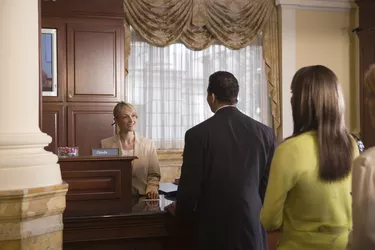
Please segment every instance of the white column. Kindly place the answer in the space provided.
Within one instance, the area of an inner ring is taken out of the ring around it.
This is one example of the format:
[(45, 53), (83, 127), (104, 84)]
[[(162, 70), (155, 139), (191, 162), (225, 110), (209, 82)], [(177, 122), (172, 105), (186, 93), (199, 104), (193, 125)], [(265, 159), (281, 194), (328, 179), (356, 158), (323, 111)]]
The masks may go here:
[(7, 190), (38, 187), (60, 184), (62, 181), (57, 156), (43, 149), (51, 142), (51, 137), (41, 132), (38, 125), (39, 113), (39, 51), (38, 0), (0, 0), (0, 190)]

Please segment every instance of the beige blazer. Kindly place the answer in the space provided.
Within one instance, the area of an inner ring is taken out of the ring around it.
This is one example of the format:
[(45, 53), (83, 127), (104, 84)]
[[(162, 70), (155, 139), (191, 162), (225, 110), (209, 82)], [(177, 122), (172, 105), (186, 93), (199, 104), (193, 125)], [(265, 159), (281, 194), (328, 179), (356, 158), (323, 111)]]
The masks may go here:
[[(139, 158), (133, 161), (132, 178), (133, 194), (137, 194), (144, 195), (153, 190), (157, 191), (159, 186), (160, 178), (160, 168), (157, 153), (153, 142), (149, 139), (139, 136), (136, 133), (135, 138), (134, 155)], [(101, 140), (101, 148), (118, 148), (121, 156), (122, 152), (119, 134), (114, 136)]]
[(363, 153), (354, 161), (352, 177), (352, 196), (353, 230), (350, 234), (349, 238), (348, 249), (355, 250), (375, 250), (375, 147), (374, 147), (367, 150)]

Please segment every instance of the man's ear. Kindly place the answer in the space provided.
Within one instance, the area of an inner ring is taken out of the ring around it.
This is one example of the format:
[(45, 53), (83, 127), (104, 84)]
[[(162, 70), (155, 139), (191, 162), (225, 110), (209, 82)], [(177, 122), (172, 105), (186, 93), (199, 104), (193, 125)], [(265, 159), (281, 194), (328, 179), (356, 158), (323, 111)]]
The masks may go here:
[(212, 103), (215, 103), (216, 101), (216, 96), (213, 92), (211, 95), (212, 99)]

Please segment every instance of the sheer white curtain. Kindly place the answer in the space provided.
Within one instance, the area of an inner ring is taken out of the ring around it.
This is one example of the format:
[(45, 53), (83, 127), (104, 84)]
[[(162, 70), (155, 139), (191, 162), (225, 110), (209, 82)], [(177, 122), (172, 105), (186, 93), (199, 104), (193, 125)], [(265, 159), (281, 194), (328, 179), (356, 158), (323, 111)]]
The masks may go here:
[(209, 76), (217, 70), (232, 72), (238, 80), (240, 85), (238, 109), (255, 119), (266, 124), (270, 124), (270, 114), (266, 80), (262, 50), (262, 40), (261, 35), (249, 46), (240, 50), (231, 50), (217, 43), (202, 51), (194, 51), (189, 49), (182, 44), (178, 43), (165, 47), (158, 47), (148, 44), (132, 29), (131, 52), (128, 65), (129, 73), (126, 79), (125, 97), (127, 102), (132, 103), (137, 109), (139, 117), (137, 124), (137, 133), (153, 140), (158, 149), (182, 149), (184, 145), (184, 134), (188, 129), (213, 115), (206, 101), (206, 93)]

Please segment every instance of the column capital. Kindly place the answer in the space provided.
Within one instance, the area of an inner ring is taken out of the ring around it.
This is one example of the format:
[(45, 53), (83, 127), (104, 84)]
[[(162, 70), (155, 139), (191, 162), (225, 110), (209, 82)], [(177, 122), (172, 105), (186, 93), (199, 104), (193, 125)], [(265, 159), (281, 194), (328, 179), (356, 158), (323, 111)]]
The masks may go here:
[(336, 11), (347, 11), (357, 7), (354, 0), (275, 0), (277, 6), (281, 6), (283, 8), (305, 9), (317, 10)]

